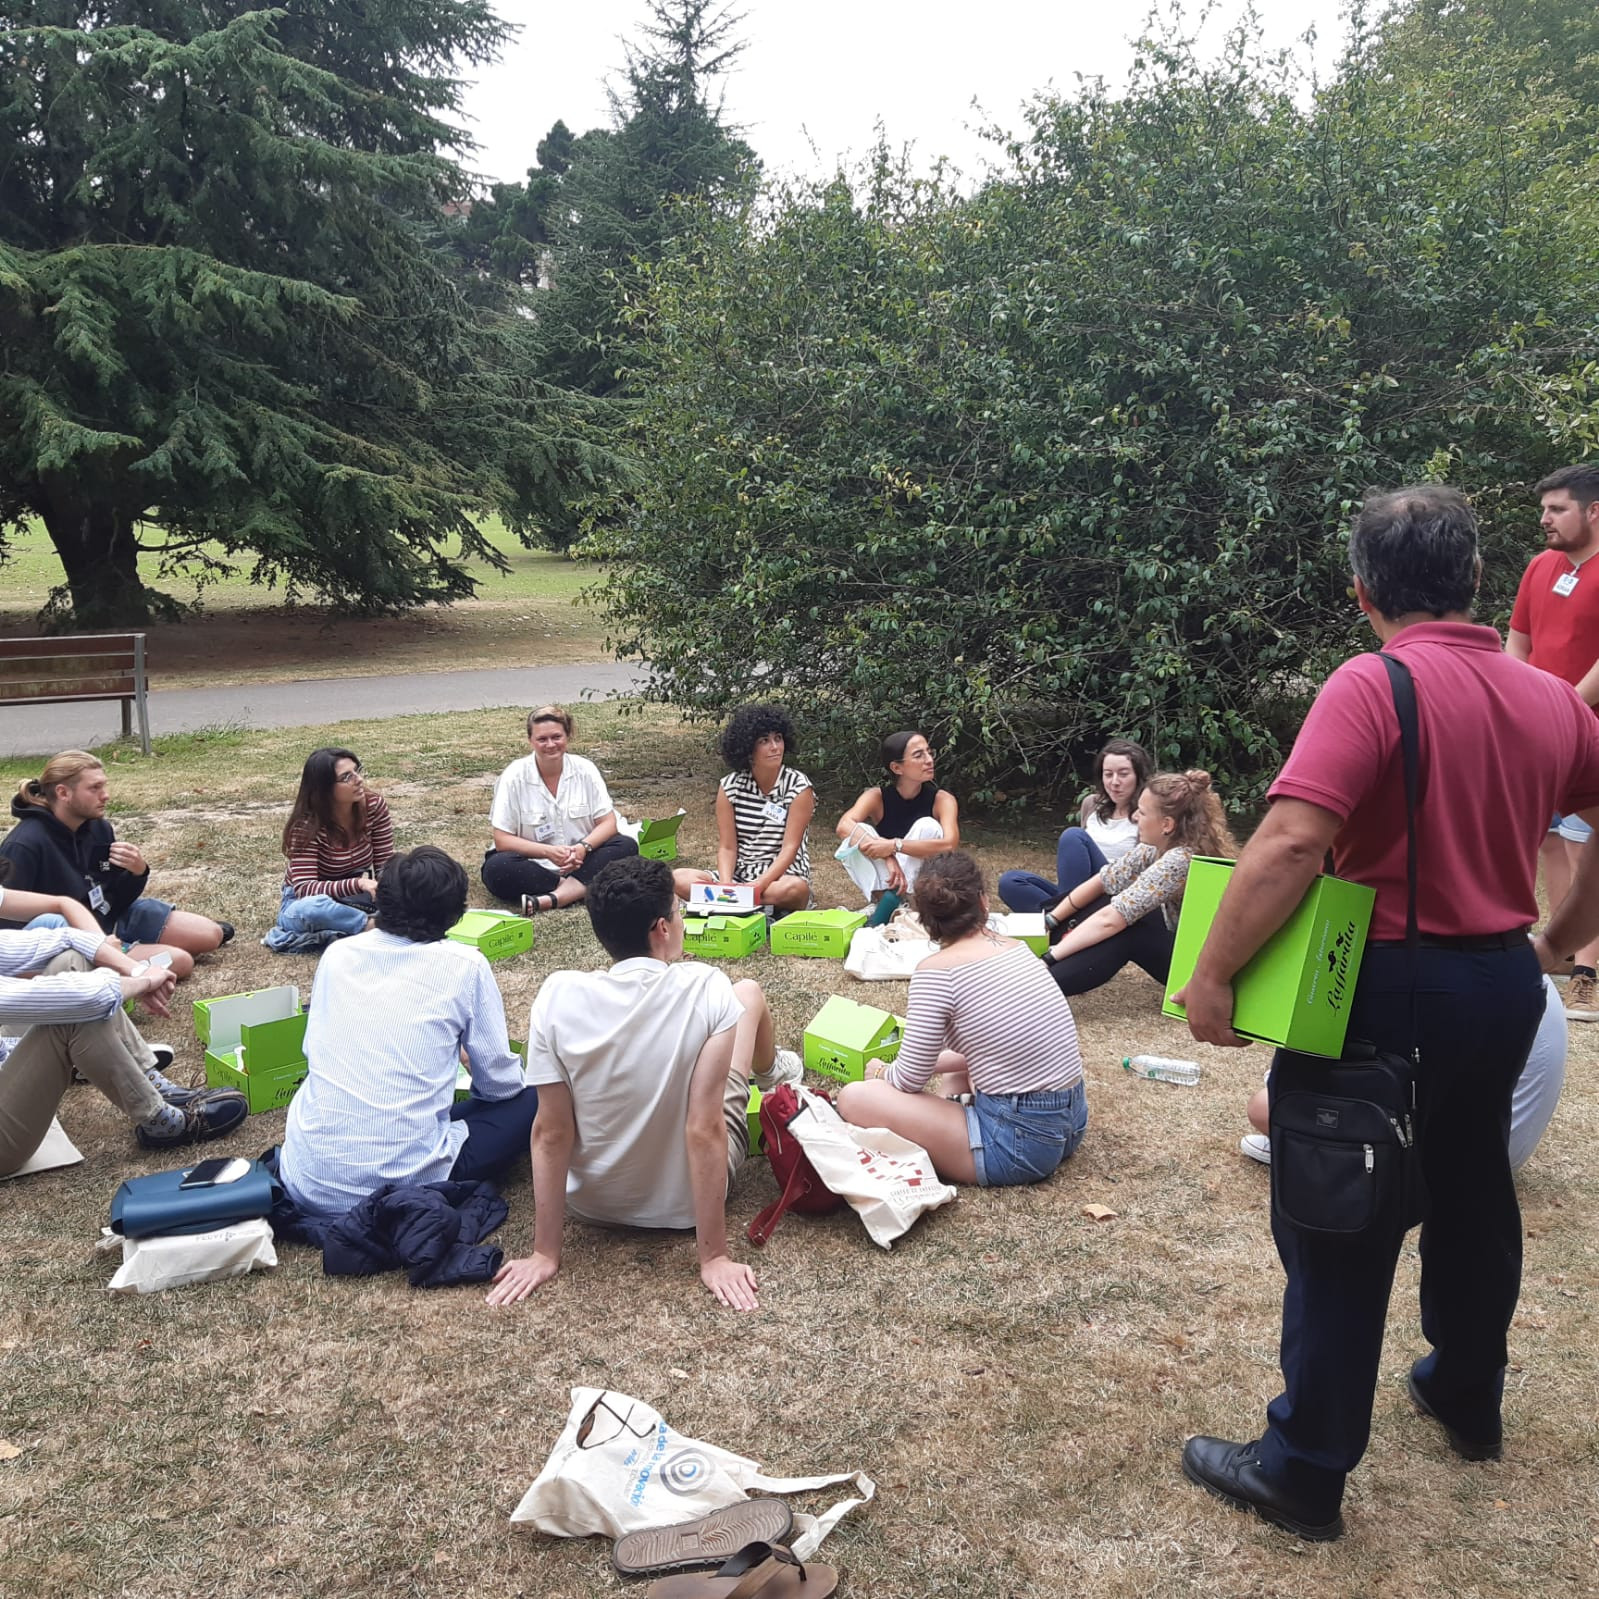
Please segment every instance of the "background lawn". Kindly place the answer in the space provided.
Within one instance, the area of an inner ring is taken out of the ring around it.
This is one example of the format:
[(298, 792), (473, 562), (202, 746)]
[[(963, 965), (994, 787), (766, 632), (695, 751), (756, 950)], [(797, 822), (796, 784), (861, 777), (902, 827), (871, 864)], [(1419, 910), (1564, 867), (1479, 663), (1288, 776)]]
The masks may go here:
[[(336, 675), (377, 675), (408, 671), (443, 671), (594, 660), (608, 657), (603, 618), (582, 596), (602, 575), (596, 566), (541, 549), (528, 551), (493, 518), (486, 525), (491, 541), (511, 563), (505, 574), (480, 563), (478, 598), (451, 606), (429, 606), (399, 617), (351, 618), (314, 603), (288, 603), (283, 593), (250, 582), (253, 560), (246, 558), (233, 576), (201, 588), (192, 580), (158, 576), (159, 556), (147, 555), (141, 565), (146, 580), (185, 604), (199, 601), (200, 609), (175, 622), (151, 624), (147, 629), (152, 688), (191, 687)], [(0, 569), (0, 637), (34, 635), (50, 589), (64, 581), (61, 565), (41, 524), (11, 541), (11, 557)]]
[[(1212, 1052), (1158, 1013), (1157, 988), (1135, 971), (1075, 1003), (1087, 1067), (1091, 1130), (1073, 1161), (1038, 1188), (964, 1194), (885, 1254), (851, 1215), (786, 1219), (764, 1254), (748, 1249), (741, 1230), (775, 1192), (765, 1162), (752, 1162), (729, 1200), (737, 1254), (756, 1263), (763, 1305), (747, 1318), (719, 1309), (698, 1284), (691, 1236), (567, 1227), (562, 1274), (527, 1305), (491, 1312), (478, 1291), (413, 1292), (401, 1278), (326, 1280), (315, 1253), (285, 1246), (277, 1272), (133, 1301), (103, 1292), (115, 1261), (91, 1248), (118, 1182), (174, 1162), (138, 1153), (114, 1110), (86, 1086), (69, 1092), (62, 1120), (87, 1157), (81, 1166), (0, 1186), (0, 1435), (23, 1451), (0, 1467), (0, 1590), (38, 1596), (516, 1595), (554, 1599), (620, 1592), (604, 1544), (513, 1535), (506, 1519), (554, 1443), (574, 1384), (610, 1385), (656, 1404), (676, 1427), (792, 1473), (864, 1467), (881, 1485), (877, 1502), (834, 1534), (824, 1557), (843, 1569), (842, 1599), (1020, 1599), (1024, 1596), (1450, 1595), (1591, 1594), (1599, 1547), (1595, 1291), (1599, 1291), (1599, 1102), (1590, 1029), (1574, 1028), (1570, 1083), (1555, 1124), (1522, 1180), (1528, 1256), (1507, 1392), (1507, 1461), (1465, 1466), (1407, 1405), (1403, 1374), (1419, 1350), (1414, 1236), (1402, 1258), (1368, 1459), (1351, 1482), (1343, 1543), (1303, 1547), (1183, 1483), (1177, 1451), (1191, 1431), (1249, 1436), (1274, 1391), (1279, 1275), (1266, 1226), (1267, 1173), (1235, 1152), (1265, 1052)], [(111, 754), (117, 827), (151, 856), (154, 892), (238, 923), (241, 935), (186, 984), (180, 1022), (149, 1027), (179, 1046), (178, 1076), (201, 1067), (186, 1001), (275, 982), (313, 983), (315, 961), (261, 950), (283, 871), (277, 841), (303, 754), (316, 742), (348, 743), (391, 803), (402, 848), (430, 840), (475, 864), (495, 773), (524, 748), (519, 710), (160, 740), (156, 758)], [(610, 706), (578, 709), (577, 750), (596, 758), (628, 815), (688, 808), (681, 858), (710, 860), (715, 763), (707, 731)], [(857, 985), (835, 964), (760, 955), (729, 967), (766, 985), (786, 1044), (833, 990), (900, 1009), (904, 984)], [(516, 1036), (547, 972), (604, 963), (581, 909), (538, 918), (534, 951), (496, 968)], [(1059, 818), (1034, 820), (1027, 839), (977, 824), (968, 839), (987, 869), (1048, 863)], [(1206, 1075), (1192, 1090), (1131, 1080), (1119, 1062), (1135, 1049), (1201, 1058)], [(826, 834), (848, 795), (828, 792), (812, 844), (821, 904), (849, 897)], [(531, 1245), (531, 1186), (525, 1171), (508, 1186), (507, 1251)], [(258, 1117), (226, 1149), (255, 1154), (281, 1138), (283, 1113)], [(1095, 1201), (1118, 1213), (1098, 1224), (1082, 1214)], [(0, 783), (30, 770), (0, 761)]]

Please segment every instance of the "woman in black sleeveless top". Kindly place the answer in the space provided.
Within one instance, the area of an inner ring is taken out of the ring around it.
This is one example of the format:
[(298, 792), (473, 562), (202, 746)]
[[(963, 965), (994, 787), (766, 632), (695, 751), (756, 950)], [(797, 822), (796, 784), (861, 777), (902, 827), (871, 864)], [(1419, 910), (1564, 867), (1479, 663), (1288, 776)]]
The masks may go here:
[(935, 784), (935, 759), (927, 739), (920, 732), (904, 731), (889, 735), (881, 744), (882, 757), (893, 781), (865, 790), (839, 821), (835, 830), (844, 843), (837, 855), (847, 872), (877, 909), (871, 925), (887, 919), (911, 885), (925, 860), (959, 846), (958, 806), (954, 796)]

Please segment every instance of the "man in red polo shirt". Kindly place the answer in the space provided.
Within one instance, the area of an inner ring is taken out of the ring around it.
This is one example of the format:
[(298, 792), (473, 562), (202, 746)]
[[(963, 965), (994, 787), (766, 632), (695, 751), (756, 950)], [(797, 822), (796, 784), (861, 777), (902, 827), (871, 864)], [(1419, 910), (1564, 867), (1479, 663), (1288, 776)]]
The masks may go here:
[[(1599, 550), (1599, 466), (1577, 465), (1560, 469), (1537, 484), (1542, 506), (1541, 524), (1548, 547), (1530, 562), (1519, 585), (1506, 646), (1508, 654), (1574, 684), (1579, 696), (1590, 706), (1599, 706), (1599, 567), (1584, 576), (1588, 559)], [(1541, 852), (1551, 913), (1568, 894), (1578, 853), (1591, 834), (1586, 824), (1576, 815), (1555, 816)], [(1577, 950), (1564, 1001), (1568, 1020), (1599, 1021), (1598, 941)]]
[[(1495, 631), (1469, 621), (1480, 570), (1474, 516), (1455, 490), (1423, 485), (1368, 500), (1349, 539), (1357, 602), (1385, 647), (1411, 671), (1419, 719), (1418, 950), (1406, 948), (1407, 825), (1398, 722), (1384, 664), (1368, 653), (1344, 663), (1323, 686), (1270, 793), (1271, 809), (1240, 857), (1183, 1000), (1193, 1036), (1210, 1044), (1244, 1045), (1232, 1028), (1232, 977), (1289, 918), (1332, 847), (1337, 873), (1376, 890), (1372, 927), (1350, 1008), (1349, 1037), (1397, 1054), (1417, 1053), (1417, 1147), (1432, 1206), (1422, 1229), (1421, 1326), (1433, 1349), (1410, 1369), (1409, 1395), (1466, 1459), (1497, 1458), (1502, 1449), (1501, 1404), (1509, 1327), (1519, 1293), (1522, 1232), (1507, 1146), (1512, 1096), (1545, 1004), (1540, 970), (1556, 963), (1550, 944), (1599, 932), (1599, 851), (1584, 851), (1573, 890), (1544, 935), (1532, 942), (1539, 842), (1553, 810), (1599, 820), (1599, 722), (1568, 684), (1504, 654)], [(1246, 1444), (1195, 1436), (1184, 1446), (1184, 1473), (1213, 1493), (1309, 1540), (1338, 1537), (1345, 1479), (1366, 1448), (1391, 1286), (1405, 1228), (1396, 1220), (1353, 1238), (1303, 1232), (1273, 1214), (1273, 1233), (1286, 1274), (1281, 1351), (1284, 1391), (1268, 1408), (1264, 1434)]]

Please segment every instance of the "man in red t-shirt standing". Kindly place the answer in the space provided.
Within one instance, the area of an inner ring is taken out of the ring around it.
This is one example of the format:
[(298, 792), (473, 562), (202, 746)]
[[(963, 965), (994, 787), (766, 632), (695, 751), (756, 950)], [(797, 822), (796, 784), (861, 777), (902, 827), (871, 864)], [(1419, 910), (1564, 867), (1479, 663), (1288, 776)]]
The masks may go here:
[[(1575, 465), (1560, 469), (1537, 484), (1542, 506), (1541, 524), (1548, 547), (1528, 564), (1518, 589), (1506, 646), (1508, 654), (1571, 683), (1588, 706), (1599, 707), (1599, 566), (1584, 575), (1589, 558), (1599, 551), (1599, 466)], [(1588, 826), (1577, 815), (1556, 815), (1541, 850), (1549, 908), (1552, 914), (1569, 890), (1578, 852), (1591, 836)], [(1599, 942), (1577, 950), (1565, 997), (1566, 1015), (1571, 1021), (1599, 1021)]]
[[(1371, 929), (1349, 1010), (1348, 1038), (1416, 1061), (1415, 1147), (1432, 1205), (1421, 1231), (1421, 1326), (1431, 1351), (1410, 1369), (1409, 1396), (1468, 1460), (1499, 1458), (1507, 1336), (1519, 1294), (1523, 1237), (1508, 1151), (1511, 1099), (1545, 1005), (1540, 967), (1599, 932), (1599, 850), (1582, 851), (1572, 889), (1543, 934), (1532, 940), (1539, 842), (1553, 810), (1599, 821), (1599, 721), (1568, 684), (1505, 655), (1496, 632), (1469, 619), (1480, 573), (1475, 518), (1456, 490), (1425, 484), (1368, 500), (1349, 539), (1357, 602), (1388, 653), (1410, 670), (1417, 706), (1420, 797), (1416, 809), (1418, 947), (1407, 947), (1407, 812), (1398, 720), (1385, 664), (1370, 653), (1345, 661), (1324, 684), (1270, 793), (1271, 809), (1240, 856), (1183, 999), (1192, 1035), (1211, 1044), (1243, 1046), (1232, 1026), (1234, 975), (1290, 917), (1332, 847), (1337, 875), (1374, 889)], [(1286, 1276), (1281, 1345), (1283, 1391), (1268, 1407), (1263, 1434), (1247, 1443), (1196, 1435), (1184, 1446), (1184, 1473), (1213, 1493), (1309, 1540), (1338, 1537), (1345, 1480), (1366, 1449), (1392, 1284), (1408, 1218), (1388, 1213), (1361, 1234), (1331, 1236), (1297, 1227), (1273, 1207), (1272, 1229)], [(1325, 1187), (1327, 1171), (1286, 1141), (1273, 1149), (1273, 1175)], [(1267, 1092), (1297, 1068), (1278, 1051)]]

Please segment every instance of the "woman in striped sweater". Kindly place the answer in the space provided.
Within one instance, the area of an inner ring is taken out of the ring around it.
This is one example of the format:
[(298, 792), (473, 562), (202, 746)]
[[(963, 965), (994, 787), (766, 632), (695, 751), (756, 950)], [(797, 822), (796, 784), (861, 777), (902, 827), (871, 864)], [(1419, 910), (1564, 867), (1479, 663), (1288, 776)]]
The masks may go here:
[[(868, 1062), (865, 1081), (844, 1086), (837, 1101), (841, 1115), (857, 1125), (889, 1128), (925, 1147), (942, 1179), (995, 1187), (1042, 1181), (1073, 1153), (1087, 1126), (1087, 1112), (1080, 1052), (1070, 1005), (1026, 946), (988, 931), (989, 906), (978, 867), (969, 855), (956, 850), (927, 860), (912, 891), (915, 909), (940, 949), (920, 964), (911, 978), (905, 1037), (894, 1063)], [(922, 1093), (934, 1073), (941, 1077), (941, 1095)]]
[(365, 787), (359, 759), (346, 748), (320, 748), (308, 757), (281, 844), (288, 863), (276, 926), (268, 938), (269, 945), (292, 948), (361, 932), (371, 925), (376, 908), (377, 879), (394, 852), (391, 818), (383, 796)]

